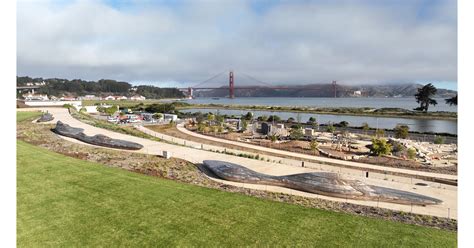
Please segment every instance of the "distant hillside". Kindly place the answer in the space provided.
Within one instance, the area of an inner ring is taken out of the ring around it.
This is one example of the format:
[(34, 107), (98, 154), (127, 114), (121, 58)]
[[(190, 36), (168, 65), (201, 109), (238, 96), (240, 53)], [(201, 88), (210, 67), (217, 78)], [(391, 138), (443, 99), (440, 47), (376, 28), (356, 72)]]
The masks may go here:
[(131, 96), (136, 94), (141, 95), (149, 99), (172, 98), (182, 98), (184, 97), (183, 93), (176, 88), (164, 88), (153, 86), (143, 85), (132, 87), (131, 83), (107, 79), (102, 79), (97, 81), (87, 81), (79, 79), (70, 80), (54, 78), (46, 79), (41, 78), (17, 77), (17, 86), (37, 85), (40, 86), (38, 93), (50, 95), (58, 97), (63, 96), (73, 96), (75, 97), (87, 95), (105, 96), (110, 95), (120, 95)]
[[(423, 86), (420, 84), (391, 84), (389, 85), (361, 85), (357, 86), (341, 85), (337, 85), (337, 91), (336, 93), (338, 97), (413, 97), (416, 93), (418, 88)], [(236, 89), (234, 94), (238, 97), (334, 97), (334, 90), (332, 84), (312, 84), (310, 85), (304, 85), (294, 86), (290, 89), (272, 89), (266, 88), (244, 89)], [(195, 91), (193, 95), (200, 97), (223, 97), (228, 96), (228, 88), (221, 88), (223, 89), (218, 89), (202, 91)], [(456, 91), (444, 89), (438, 89), (437, 97), (447, 98), (457, 95)]]

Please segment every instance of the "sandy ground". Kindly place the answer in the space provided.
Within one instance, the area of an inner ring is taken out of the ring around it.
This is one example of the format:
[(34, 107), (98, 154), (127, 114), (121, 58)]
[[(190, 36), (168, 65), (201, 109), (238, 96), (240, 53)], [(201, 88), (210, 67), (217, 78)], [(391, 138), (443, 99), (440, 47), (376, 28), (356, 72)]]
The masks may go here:
[[(356, 200), (348, 200), (339, 198), (329, 197), (273, 186), (245, 184), (213, 179), (222, 183), (250, 188), (280, 192), (309, 197), (323, 198), (335, 201), (345, 201), (360, 205), (377, 206), (389, 209), (443, 217), (457, 218), (457, 187), (419, 180), (406, 177), (387, 175), (371, 172), (369, 178), (365, 178), (365, 172), (358, 169), (339, 168), (334, 166), (305, 162), (305, 168), (301, 167), (301, 161), (270, 156), (264, 156), (266, 161), (245, 158), (208, 151), (213, 147), (205, 144), (201, 150), (201, 144), (163, 135), (142, 127), (137, 127), (141, 130), (163, 139), (187, 145), (183, 146), (163, 143), (114, 132), (94, 127), (76, 120), (63, 108), (39, 108), (39, 110), (46, 110), (54, 115), (53, 123), (59, 120), (74, 127), (84, 128), (84, 133), (88, 135), (102, 134), (114, 138), (127, 140), (142, 144), (144, 148), (135, 152), (162, 155), (164, 150), (171, 152), (173, 156), (198, 164), (207, 159), (221, 160), (239, 164), (255, 171), (272, 175), (282, 175), (306, 172), (325, 171), (340, 173), (342, 177), (357, 179), (369, 184), (399, 189), (421, 194), (440, 199), (444, 202), (439, 205), (422, 207), (380, 202)], [(415, 186), (420, 182), (428, 184), (428, 186)], [(77, 140), (66, 138), (73, 142), (86, 144)], [(267, 159), (279, 161), (283, 163), (273, 162), (266, 162)], [(451, 178), (457, 176), (445, 175), (439, 176)], [(33, 111), (29, 109), (22, 109), (19, 111)], [(218, 146), (214, 149), (223, 149)]]

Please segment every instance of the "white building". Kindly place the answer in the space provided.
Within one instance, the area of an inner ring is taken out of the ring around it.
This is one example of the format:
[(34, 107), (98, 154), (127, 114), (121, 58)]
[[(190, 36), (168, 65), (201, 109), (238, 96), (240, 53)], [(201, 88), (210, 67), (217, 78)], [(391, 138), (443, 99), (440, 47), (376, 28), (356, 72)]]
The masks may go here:
[(130, 96), (130, 100), (138, 101), (145, 100), (147, 99), (143, 96), (139, 95), (135, 95), (131, 97)]
[(313, 136), (314, 134), (314, 130), (311, 128), (305, 128), (304, 132), (305, 136)]
[(126, 100), (129, 99), (125, 96), (114, 96), (108, 95), (110, 96), (105, 97), (104, 100)]
[(177, 115), (173, 114), (165, 114), (163, 115), (164, 119), (164, 120), (168, 120), (175, 121), (178, 119)]
[(101, 100), (100, 97), (96, 97), (95, 95), (84, 95), (86, 96), (78, 97), (79, 100)]
[(281, 137), (285, 137), (289, 135), (289, 131), (285, 128), (281, 128), (275, 127), (270, 131), (269, 135), (276, 135)]
[(94, 106), (94, 105), (92, 106), (83, 106), (81, 107), (85, 109), (87, 113), (98, 113), (97, 107), (99, 106)]
[(73, 97), (69, 97), (65, 96), (67, 97), (61, 97), (60, 100), (63, 101), (76, 101), (77, 99)]
[(355, 96), (361, 96), (362, 94), (362, 93), (359, 89), (358, 91), (354, 91), (353, 94)]
[(49, 99), (47, 95), (43, 95), (39, 94), (37, 95), (29, 93), (22, 96), (25, 98), (25, 101), (48, 101)]

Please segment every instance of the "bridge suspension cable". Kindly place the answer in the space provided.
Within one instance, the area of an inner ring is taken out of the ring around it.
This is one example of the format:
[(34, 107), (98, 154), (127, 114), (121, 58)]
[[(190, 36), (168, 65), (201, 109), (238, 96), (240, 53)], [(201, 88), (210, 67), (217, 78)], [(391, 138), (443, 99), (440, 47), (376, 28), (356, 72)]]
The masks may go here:
[(255, 81), (268, 87), (273, 87), (273, 85), (269, 83), (267, 83), (263, 81), (257, 79), (249, 75), (242, 72), (238, 73), (241, 74), (250, 79)]
[(227, 72), (225, 71), (222, 72), (217, 74), (212, 77), (201, 82), (191, 87), (192, 88), (199, 88), (197, 87), (201, 86), (206, 83), (212, 80), (225, 73)]

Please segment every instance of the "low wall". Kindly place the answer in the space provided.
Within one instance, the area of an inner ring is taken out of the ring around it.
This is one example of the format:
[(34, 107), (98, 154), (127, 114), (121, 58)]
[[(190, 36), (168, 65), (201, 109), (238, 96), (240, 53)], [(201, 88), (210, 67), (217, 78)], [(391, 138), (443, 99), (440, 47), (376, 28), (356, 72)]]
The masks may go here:
[(39, 107), (58, 106), (62, 106), (66, 104), (69, 104), (77, 108), (81, 106), (82, 106), (82, 101), (24, 101), (24, 103), (26, 106), (33, 107)]

